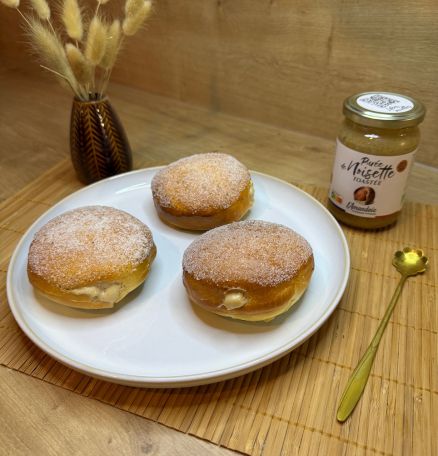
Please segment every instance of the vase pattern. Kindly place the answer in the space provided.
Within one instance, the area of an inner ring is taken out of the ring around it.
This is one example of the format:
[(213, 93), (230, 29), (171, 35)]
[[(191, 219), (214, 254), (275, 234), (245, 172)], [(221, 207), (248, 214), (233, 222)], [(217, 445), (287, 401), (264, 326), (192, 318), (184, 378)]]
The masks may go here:
[(70, 139), (71, 157), (75, 170), (80, 181), (87, 184), (118, 174), (132, 170), (132, 155), (129, 143), (122, 125), (116, 113), (107, 98), (94, 101), (82, 101), (74, 98), (71, 112)]

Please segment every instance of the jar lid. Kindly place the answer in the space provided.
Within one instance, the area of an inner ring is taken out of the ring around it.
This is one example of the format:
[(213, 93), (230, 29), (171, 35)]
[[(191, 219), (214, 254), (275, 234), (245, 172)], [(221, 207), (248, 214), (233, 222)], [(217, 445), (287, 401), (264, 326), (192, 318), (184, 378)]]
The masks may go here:
[(403, 128), (417, 125), (423, 121), (426, 112), (423, 104), (410, 97), (390, 92), (364, 92), (349, 97), (344, 101), (343, 110), (344, 115), (351, 120), (357, 123), (368, 126), (373, 126), (381, 128)]

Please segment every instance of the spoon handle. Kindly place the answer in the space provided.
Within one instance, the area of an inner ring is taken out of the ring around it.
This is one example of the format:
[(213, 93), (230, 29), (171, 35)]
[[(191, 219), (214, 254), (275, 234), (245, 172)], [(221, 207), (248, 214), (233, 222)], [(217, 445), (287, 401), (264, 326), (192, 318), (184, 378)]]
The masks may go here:
[(374, 336), (370, 344), (349, 379), (347, 385), (341, 398), (340, 404), (337, 411), (337, 420), (343, 422), (349, 417), (357, 404), (363, 392), (370, 374), (377, 350), (385, 329), (389, 321), (405, 282), (408, 276), (403, 274), (389, 304)]

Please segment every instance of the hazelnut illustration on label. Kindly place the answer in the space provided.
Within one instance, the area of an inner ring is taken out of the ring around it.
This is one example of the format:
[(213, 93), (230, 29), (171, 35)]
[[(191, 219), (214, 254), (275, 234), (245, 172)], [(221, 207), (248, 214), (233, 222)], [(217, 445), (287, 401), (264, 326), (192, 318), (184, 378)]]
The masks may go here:
[(362, 153), (347, 147), (338, 140), (336, 148), (336, 155), (333, 170), (333, 174), (329, 197), (333, 204), (348, 213), (365, 217), (377, 217), (391, 214), (401, 210), (406, 186), (415, 151), (399, 156), (378, 156)]

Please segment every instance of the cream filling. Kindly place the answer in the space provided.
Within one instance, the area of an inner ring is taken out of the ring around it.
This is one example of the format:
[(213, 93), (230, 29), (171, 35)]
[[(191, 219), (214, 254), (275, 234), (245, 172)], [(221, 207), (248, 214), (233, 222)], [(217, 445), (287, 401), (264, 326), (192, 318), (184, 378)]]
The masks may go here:
[(249, 196), (251, 204), (255, 203), (254, 202), (254, 187), (252, 182), (251, 180), (249, 192)]
[(122, 292), (123, 286), (119, 283), (109, 285), (93, 286), (89, 286), (73, 289), (68, 291), (76, 295), (84, 295), (91, 299), (91, 300), (104, 302), (109, 303), (116, 303), (120, 298)]
[(243, 291), (235, 290), (231, 291), (228, 291), (225, 295), (224, 299), (221, 305), (222, 306), (223, 306), (228, 310), (232, 310), (243, 307), (247, 302), (247, 298), (245, 296)]

